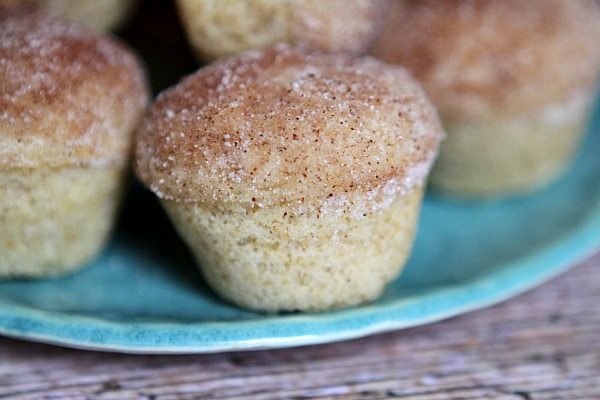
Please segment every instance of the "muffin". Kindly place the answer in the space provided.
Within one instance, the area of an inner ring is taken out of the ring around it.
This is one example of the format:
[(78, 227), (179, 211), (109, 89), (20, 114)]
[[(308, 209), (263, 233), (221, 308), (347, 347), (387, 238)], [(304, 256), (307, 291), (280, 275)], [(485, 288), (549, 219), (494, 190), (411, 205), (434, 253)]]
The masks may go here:
[(361, 53), (366, 51), (380, 23), (387, 0), (249, 0), (177, 0), (179, 11), (190, 41), (200, 59), (209, 60), (238, 53), (245, 50), (264, 47), (279, 42), (285, 42), (327, 52)]
[(58, 15), (72, 22), (92, 28), (102, 30), (115, 30), (121, 27), (126, 18), (128, 17), (137, 0), (0, 0), (0, 13), (23, 8), (38, 9), (53, 14)]
[(38, 14), (0, 18), (0, 277), (38, 277), (66, 273), (88, 262), (101, 248), (112, 225), (121, 194), (132, 137), (147, 101), (144, 75), (137, 60), (124, 46), (113, 39), (66, 24), (56, 19)]
[(594, 98), (600, 66), (600, 8), (591, 0), (490, 0), (482, 1), (460, 0), (395, 0), (381, 34), (371, 52), (382, 60), (406, 66), (421, 82), (437, 107), (448, 135), (431, 176), (432, 186), (442, 192), (457, 196), (475, 197), (498, 196), (526, 192), (549, 183), (565, 170), (577, 149), (582, 137), (587, 115)]
[(175, 227), (193, 253), (209, 285), (224, 298), (243, 307), (268, 312), (287, 310), (323, 310), (358, 304), (374, 299), (398, 274), (409, 253), (415, 231), (425, 181), (443, 133), (435, 110), (418, 84), (400, 67), (389, 66), (370, 58), (354, 59), (346, 56), (314, 54), (280, 44), (263, 50), (253, 50), (204, 68), (159, 95), (142, 122), (136, 141), (136, 167), (139, 178), (158, 196)]

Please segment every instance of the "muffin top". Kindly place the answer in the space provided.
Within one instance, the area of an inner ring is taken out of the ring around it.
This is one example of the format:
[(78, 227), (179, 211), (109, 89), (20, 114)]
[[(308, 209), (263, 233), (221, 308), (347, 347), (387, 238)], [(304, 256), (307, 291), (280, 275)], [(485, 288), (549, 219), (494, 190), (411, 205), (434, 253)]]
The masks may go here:
[(236, 54), (247, 49), (262, 48), (280, 42), (286, 42), (325, 52), (337, 52), (364, 53), (372, 41), (381, 22), (388, 0), (197, 0), (179, 0), (178, 5), (191, 39), (206, 60)]
[(143, 121), (138, 135), (136, 154), (138, 175), (159, 197), (170, 200), (211, 203), (227, 202), (254, 207), (285, 205), (299, 212), (306, 209), (368, 210), (393, 198), (398, 192), (422, 185), (443, 135), (436, 112), (420, 87), (403, 68), (384, 64), (371, 58), (356, 59), (345, 56), (315, 54), (281, 44), (262, 51), (250, 51), (205, 67), (159, 95)]
[(131, 134), (140, 118), (148, 98), (144, 74), (135, 56), (121, 44), (114, 39), (73, 26), (54, 18), (37, 13), (0, 17), (0, 169), (37, 167), (41, 166), (56, 167), (71, 165), (107, 166), (126, 163), (131, 140)]
[(383, 30), (371, 53), (384, 60), (404, 65), (420, 80), (443, 116), (467, 118), (472, 116), (513, 114), (563, 100), (584, 90), (592, 90), (600, 69), (600, 8), (591, 0), (394, 0)]

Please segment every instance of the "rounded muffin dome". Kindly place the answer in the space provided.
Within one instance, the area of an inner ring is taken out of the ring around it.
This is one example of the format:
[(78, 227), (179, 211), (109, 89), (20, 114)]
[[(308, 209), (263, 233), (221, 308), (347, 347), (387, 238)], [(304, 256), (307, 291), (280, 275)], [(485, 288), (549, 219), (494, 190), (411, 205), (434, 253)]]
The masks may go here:
[(132, 131), (139, 120), (148, 98), (143, 71), (135, 57), (119, 41), (63, 22), (55, 18), (34, 13), (7, 16), (0, 19), (0, 169), (23, 167), (77, 165), (100, 165), (123, 164), (127, 161)]
[(345, 56), (315, 54), (281, 44), (262, 51), (251, 51), (203, 68), (174, 87), (160, 94), (142, 123), (137, 140), (137, 171), (142, 180), (161, 198), (189, 202), (224, 202), (263, 207), (278, 204), (288, 204), (295, 209), (351, 206), (358, 196), (378, 204), (402, 191), (422, 184), (436, 153), (443, 132), (436, 112), (420, 87), (403, 68), (384, 64), (371, 58), (356, 59)]
[(235, 54), (249, 49), (262, 48), (280, 42), (285, 42), (327, 52), (339, 52), (360, 53), (365, 52), (376, 34), (388, 0), (202, 0), (178, 0), (179, 11), (191, 42), (203, 59), (212, 59)]
[(371, 53), (387, 62), (398, 63), (408, 68), (421, 82), (442, 114), (449, 117), (507, 114), (518, 113), (554, 102), (559, 102), (572, 93), (593, 86), (600, 68), (600, 8), (591, 0), (485, 0), (394, 0), (381, 33)]

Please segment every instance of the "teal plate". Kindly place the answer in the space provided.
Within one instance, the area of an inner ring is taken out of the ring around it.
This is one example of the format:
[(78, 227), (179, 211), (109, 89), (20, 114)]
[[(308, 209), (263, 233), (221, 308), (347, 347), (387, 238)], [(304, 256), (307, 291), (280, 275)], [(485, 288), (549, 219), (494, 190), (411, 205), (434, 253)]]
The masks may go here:
[(136, 353), (196, 353), (286, 347), (331, 342), (429, 323), (499, 302), (535, 286), (555, 276), (593, 253), (600, 244), (600, 108), (575, 164), (562, 179), (546, 189), (529, 196), (490, 203), (458, 203), (430, 196), (425, 199), (420, 228), (412, 256), (403, 275), (390, 285), (379, 300), (366, 306), (327, 313), (263, 315), (245, 311), (220, 301), (204, 286), (191, 258), (173, 231), (152, 196), (138, 188), (130, 198), (115, 238), (104, 253), (80, 273), (60, 279), (37, 281), (12, 281), (0, 283), (0, 335), (79, 348)]

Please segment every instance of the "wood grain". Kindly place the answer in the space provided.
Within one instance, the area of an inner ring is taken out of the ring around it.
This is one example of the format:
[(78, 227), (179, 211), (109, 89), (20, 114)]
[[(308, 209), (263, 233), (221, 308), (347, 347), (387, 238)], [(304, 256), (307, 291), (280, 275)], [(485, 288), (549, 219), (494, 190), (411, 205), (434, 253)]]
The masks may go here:
[(430, 399), (600, 399), (600, 264), (600, 253), (568, 273), (526, 294), (497, 306), (431, 325), (341, 343), (283, 350), (205, 355), (173, 356), (141, 356), (86, 352), (0, 338), (0, 398), (21, 399), (275, 399), (375, 399), (383, 398)]

